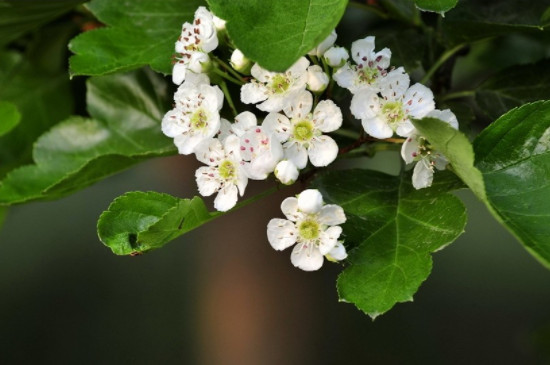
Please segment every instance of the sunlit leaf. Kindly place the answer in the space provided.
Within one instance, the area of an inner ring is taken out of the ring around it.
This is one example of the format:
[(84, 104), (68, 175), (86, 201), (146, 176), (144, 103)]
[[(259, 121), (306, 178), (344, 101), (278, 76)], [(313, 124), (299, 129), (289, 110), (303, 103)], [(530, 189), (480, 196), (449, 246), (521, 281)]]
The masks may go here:
[(5, 134), (12, 130), (19, 122), (21, 118), (21, 116), (16, 107), (13, 103), (2, 101), (0, 101), (0, 136)]

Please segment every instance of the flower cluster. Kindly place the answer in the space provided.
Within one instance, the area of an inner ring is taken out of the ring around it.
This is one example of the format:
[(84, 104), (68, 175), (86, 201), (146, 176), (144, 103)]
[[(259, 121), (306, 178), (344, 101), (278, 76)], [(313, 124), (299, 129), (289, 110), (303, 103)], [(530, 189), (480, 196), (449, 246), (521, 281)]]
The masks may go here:
[[(173, 82), (179, 86), (174, 96), (174, 106), (162, 119), (162, 130), (166, 136), (173, 138), (180, 154), (194, 154), (204, 165), (195, 172), (199, 193), (204, 196), (216, 195), (213, 206), (221, 212), (235, 207), (239, 195), (243, 195), (249, 180), (266, 180), (272, 173), (282, 184), (292, 184), (298, 179), (300, 172), (310, 164), (315, 167), (326, 167), (335, 160), (340, 149), (329, 133), (339, 130), (343, 122), (343, 113), (336, 103), (325, 96), (325, 90), (335, 83), (352, 93), (351, 114), (360, 120), (366, 133), (377, 139), (387, 139), (395, 134), (405, 138), (402, 149), (402, 157), (408, 163), (417, 162), (413, 176), (413, 184), (417, 189), (431, 185), (434, 169), (444, 168), (447, 162), (414, 128), (411, 119), (428, 116), (444, 120), (456, 128), (458, 124), (453, 112), (436, 110), (432, 91), (420, 84), (410, 85), (410, 78), (403, 68), (390, 68), (391, 51), (387, 48), (375, 52), (375, 38), (370, 36), (352, 43), (351, 54), (344, 48), (334, 45), (337, 37), (335, 30), (307, 55), (300, 58), (285, 72), (272, 72), (251, 61), (238, 49), (233, 50), (228, 64), (211, 54), (218, 46), (218, 32), (224, 32), (225, 23), (203, 7), (199, 7), (192, 23), (184, 23), (175, 47)], [(318, 270), (325, 258), (338, 262), (348, 257), (340, 237), (343, 230), (338, 226), (346, 221), (343, 209), (336, 205), (324, 205), (320, 191), (307, 189), (299, 195), (284, 200), (281, 207), (287, 219), (272, 219), (268, 225), (268, 241), (278, 251), (295, 244), (291, 257), (292, 264), (304, 270)], [(240, 85), (240, 101), (255, 106), (260, 112), (245, 111), (235, 115), (232, 121), (220, 117), (225, 97), (235, 110), (226, 88), (211, 84), (211, 78), (217, 84), (224, 86), (223, 77)], [(225, 71), (213, 69), (221, 64)]]

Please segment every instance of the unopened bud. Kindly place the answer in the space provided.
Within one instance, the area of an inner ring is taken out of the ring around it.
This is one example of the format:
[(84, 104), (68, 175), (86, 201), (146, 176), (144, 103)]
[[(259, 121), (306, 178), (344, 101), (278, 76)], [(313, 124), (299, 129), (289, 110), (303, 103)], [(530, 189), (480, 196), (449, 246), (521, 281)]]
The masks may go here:
[(282, 183), (286, 185), (290, 185), (294, 183), (297, 179), (299, 175), (299, 172), (296, 166), (292, 162), (287, 160), (283, 160), (278, 163), (275, 168), (274, 173), (277, 179)]
[(337, 68), (342, 67), (346, 63), (349, 58), (348, 51), (343, 47), (332, 47), (324, 53), (324, 58), (326, 63), (332, 67)]
[(329, 78), (327, 74), (323, 72), (322, 68), (317, 65), (313, 65), (307, 68), (307, 74), (308, 75), (307, 82), (307, 88), (311, 91), (315, 93), (319, 93), (323, 92), (326, 88), (329, 82)]
[(249, 74), (252, 66), (252, 62), (238, 49), (235, 49), (232, 54), (231, 56), (230, 63), (233, 68), (238, 71), (244, 74)]

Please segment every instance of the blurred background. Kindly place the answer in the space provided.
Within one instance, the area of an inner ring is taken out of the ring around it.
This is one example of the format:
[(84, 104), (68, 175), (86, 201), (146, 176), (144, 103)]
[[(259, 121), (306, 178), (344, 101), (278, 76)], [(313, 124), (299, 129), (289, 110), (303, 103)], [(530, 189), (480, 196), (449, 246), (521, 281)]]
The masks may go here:
[[(279, 203), (292, 192), (287, 190), (210, 223), (176, 240), (160, 250), (138, 257), (117, 257), (96, 238), (95, 227), (97, 218), (115, 197), (129, 190), (155, 190), (185, 197), (196, 195), (195, 184), (189, 171), (196, 168), (194, 159), (181, 156), (150, 161), (60, 201), (28, 204), (11, 209), (0, 235), (0, 364), (60, 363), (121, 364), (181, 363), (186, 364), (481, 364), (548, 364), (550, 358), (550, 273), (534, 260), (513, 237), (497, 224), (482, 205), (469, 193), (459, 192), (468, 208), (469, 220), (466, 231), (455, 243), (434, 255), (433, 272), (410, 303), (399, 304), (390, 311), (373, 321), (350, 304), (338, 302), (334, 283), (341, 266), (327, 263), (319, 272), (307, 273), (292, 267), (289, 258), (290, 251), (275, 252), (266, 240), (265, 227), (270, 218), (280, 216)], [(388, 169), (387, 160), (394, 157), (381, 153), (371, 163), (373, 168)], [(266, 188), (261, 184), (251, 184), (249, 195)]]

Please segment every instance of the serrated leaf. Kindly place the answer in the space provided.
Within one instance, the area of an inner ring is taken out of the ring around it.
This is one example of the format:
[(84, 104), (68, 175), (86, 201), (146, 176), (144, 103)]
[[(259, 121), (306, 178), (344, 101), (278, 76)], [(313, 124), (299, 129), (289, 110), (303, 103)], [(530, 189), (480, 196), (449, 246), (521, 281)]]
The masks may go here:
[(415, 0), (415, 3), (418, 8), (423, 11), (435, 12), (439, 13), (443, 15), (446, 12), (454, 8), (458, 2), (458, 0)]
[(449, 124), (434, 118), (425, 118), (421, 120), (414, 120), (413, 123), (420, 134), (427, 138), (434, 149), (443, 153), (451, 163), (453, 170), (474, 193), (480, 200), (486, 202), (485, 190), (483, 178), (480, 171), (474, 165), (474, 153), (473, 148), (467, 137), (461, 132), (452, 128)]
[(524, 105), (512, 110), (501, 117), (482, 132), (474, 142), (476, 157), (476, 165), (482, 172), (489, 202), (494, 209), (493, 212), (539, 261), (550, 268), (550, 101), (542, 101)]
[(115, 75), (88, 79), (87, 101), (89, 112), (94, 119), (72, 117), (56, 126), (39, 138), (34, 147), (33, 156), (35, 164), (21, 167), (9, 173), (0, 185), (0, 204), (14, 204), (40, 199), (51, 199), (60, 197), (85, 187), (103, 178), (145, 159), (175, 153), (175, 149), (171, 140), (163, 135), (160, 128), (160, 122), (167, 107), (165, 103), (165, 84), (150, 72), (138, 71), (129, 74)]
[(202, 199), (198, 197), (191, 199), (181, 199), (165, 194), (154, 192), (129, 192), (115, 199), (106, 211), (101, 214), (98, 223), (98, 234), (101, 241), (117, 255), (135, 255), (159, 248), (174, 239), (216, 217), (219, 213), (209, 213)]
[(17, 108), (13, 103), (2, 101), (0, 101), (0, 136), (5, 134), (9, 132), (20, 122), (21, 116)]
[(27, 0), (23, 1), (17, 0), (0, 0), (0, 45), (6, 44), (31, 30), (35, 29), (69, 11), (79, 4), (84, 2), (84, 0)]
[(443, 25), (444, 35), (449, 43), (454, 44), (470, 42), (484, 38), (505, 34), (517, 32), (525, 32), (541, 30), (548, 26), (550, 23), (547, 19), (541, 19), (541, 15), (549, 6), (548, 2), (542, 1), (536, 1), (510, 0), (506, 1), (494, 0), (485, 1), (481, 2), (476, 0), (460, 0), (455, 8), (444, 18)]
[(138, 0), (131, 1), (117, 0), (94, 0), (86, 5), (90, 10), (101, 22), (105, 23), (107, 27), (86, 32), (72, 39), (69, 45), (70, 50), (75, 53), (70, 59), (70, 75), (103, 75), (116, 72), (122, 72), (148, 65), (154, 70), (166, 74), (172, 73), (171, 57), (174, 53), (174, 45), (180, 34), (182, 24), (186, 21), (191, 21), (197, 8), (205, 3), (201, 0), (168, 0), (160, 1)]
[(526, 103), (541, 100), (546, 100), (550, 99), (550, 74), (546, 71), (550, 69), (550, 60), (546, 59), (531, 65), (514, 66), (501, 71), (491, 77), (482, 83), (480, 87), (476, 89), (476, 100), (481, 108), (491, 119), (495, 120), (502, 115), (511, 109)]
[(321, 190), (326, 201), (343, 206), (348, 220), (343, 226), (347, 247), (357, 247), (349, 253), (349, 265), (338, 278), (338, 290), (341, 300), (354, 303), (357, 307), (374, 318), (392, 308), (396, 303), (410, 301), (421, 284), (429, 275), (432, 265), (431, 253), (444, 247), (455, 240), (463, 231), (466, 221), (465, 209), (459, 199), (446, 192), (456, 186), (451, 178), (435, 179), (434, 184), (431, 188), (416, 190), (412, 187), (410, 173), (397, 177), (373, 171), (363, 170), (349, 170), (330, 173), (315, 181), (315, 186)]
[(343, 15), (347, 4), (347, 0), (310, 0), (304, 1), (284, 0), (272, 1), (250, 0), (208, 0), (212, 11), (218, 16), (227, 21), (227, 30), (235, 45), (249, 58), (268, 70), (284, 72), (300, 57), (318, 45), (336, 26)]

